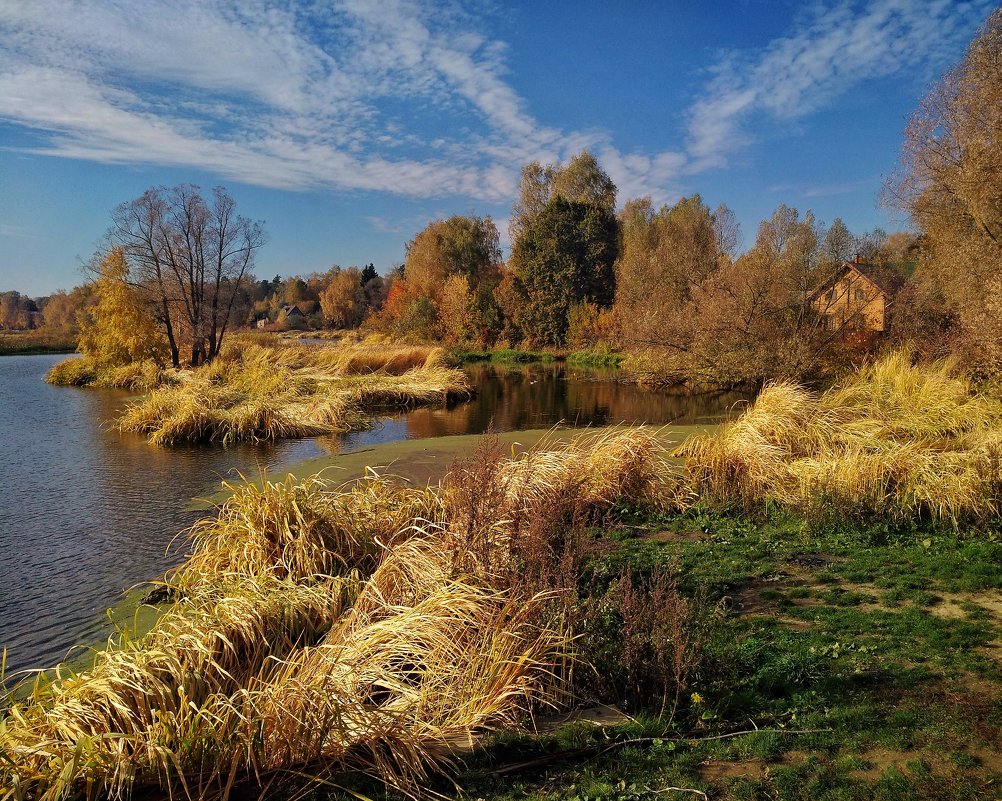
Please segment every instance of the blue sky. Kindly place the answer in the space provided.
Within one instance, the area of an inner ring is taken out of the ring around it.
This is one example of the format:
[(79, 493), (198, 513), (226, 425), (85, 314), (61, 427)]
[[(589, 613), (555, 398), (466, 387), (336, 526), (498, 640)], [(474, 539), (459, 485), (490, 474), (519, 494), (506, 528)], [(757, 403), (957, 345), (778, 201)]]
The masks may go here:
[(618, 185), (620, 201), (649, 194), (660, 204), (694, 192), (735, 209), (748, 245), (760, 221), (782, 202), (829, 221), (840, 215), (853, 231), (905, 224), (877, 206), (881, 182), (894, 168), (906, 119), (935, 78), (957, 61), (994, 4), (937, 0), (877, 0), (871, 3), (758, 1), (727, 2), (423, 2), (419, 0), (261, 0), (1, 0), (0, 5), (0, 287), (37, 295), (81, 283), (80, 264), (97, 248), (113, 207), (154, 185), (226, 185), (244, 216), (264, 220), (271, 240), (259, 255), (256, 272), (261, 278), (373, 262), (382, 271), (403, 260), (405, 243), (430, 220), (458, 213), (491, 214), (504, 235), (522, 164), (534, 159), (556, 163), (588, 148)]

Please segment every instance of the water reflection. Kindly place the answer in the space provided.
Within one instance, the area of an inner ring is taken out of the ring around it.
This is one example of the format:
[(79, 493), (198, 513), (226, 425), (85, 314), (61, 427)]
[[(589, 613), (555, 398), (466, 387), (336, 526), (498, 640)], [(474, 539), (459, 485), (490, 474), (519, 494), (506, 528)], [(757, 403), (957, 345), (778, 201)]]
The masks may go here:
[(92, 641), (104, 633), (103, 610), (116, 602), (127, 587), (160, 575), (179, 555), (165, 556), (165, 549), (176, 533), (196, 520), (189, 501), (215, 491), (221, 478), (234, 476), (234, 468), (250, 474), (324, 453), (312, 440), (285, 442), (273, 447), (159, 449), (138, 436), (120, 433), (108, 424), (128, 400), (128, 393), (51, 387), (41, 381), (46, 371), (60, 356), (0, 357), (0, 441), (4, 444), (0, 466), (0, 647), (8, 648), (8, 672), (47, 665), (63, 657), (68, 646), (78, 641)]
[(474, 403), (456, 404), (449, 408), (425, 408), (382, 418), (380, 429), (325, 443), (334, 451), (352, 449), (403, 438), (416, 439), (451, 435), (484, 433), (492, 427), (498, 432), (545, 428), (561, 424), (576, 426), (597, 426), (639, 423), (658, 425), (673, 423), (692, 424), (717, 420), (748, 399), (747, 393), (731, 392), (694, 396), (670, 395), (614, 380), (616, 373), (575, 370), (556, 363), (548, 365), (538, 364), (508, 368), (491, 364), (475, 364), (466, 369), (478, 392)]

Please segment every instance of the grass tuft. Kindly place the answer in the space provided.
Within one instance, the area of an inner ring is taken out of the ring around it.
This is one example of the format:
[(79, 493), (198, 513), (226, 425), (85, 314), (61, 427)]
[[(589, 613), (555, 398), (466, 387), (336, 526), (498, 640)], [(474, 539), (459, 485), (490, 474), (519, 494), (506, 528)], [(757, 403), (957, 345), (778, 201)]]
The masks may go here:
[(741, 417), (714, 433), (690, 439), (676, 452), (686, 459), (686, 469), (692, 491), (705, 496), (746, 505), (776, 501), (810, 511), (835, 508), (856, 518), (886, 516), (893, 520), (931, 519), (956, 525), (965, 520), (987, 521), (997, 517), (1002, 504), (1002, 403), (981, 393), (949, 362), (914, 367), (907, 352), (898, 352), (866, 367), (820, 395), (790, 383), (769, 384)]

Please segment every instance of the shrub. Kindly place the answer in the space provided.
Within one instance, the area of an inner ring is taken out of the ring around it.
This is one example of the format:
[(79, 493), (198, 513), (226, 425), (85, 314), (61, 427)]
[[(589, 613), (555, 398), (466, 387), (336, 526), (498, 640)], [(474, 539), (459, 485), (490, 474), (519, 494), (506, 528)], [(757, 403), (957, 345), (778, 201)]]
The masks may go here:
[(60, 386), (87, 386), (93, 384), (97, 378), (97, 369), (93, 362), (85, 357), (74, 357), (59, 362), (52, 367), (46, 375), (45, 381), (50, 384)]

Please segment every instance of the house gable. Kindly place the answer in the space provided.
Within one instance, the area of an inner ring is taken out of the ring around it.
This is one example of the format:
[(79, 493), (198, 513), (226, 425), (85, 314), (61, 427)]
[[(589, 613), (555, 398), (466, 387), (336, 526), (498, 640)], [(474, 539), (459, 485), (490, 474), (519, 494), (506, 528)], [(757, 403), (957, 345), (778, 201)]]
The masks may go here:
[(858, 260), (845, 262), (834, 275), (812, 294), (811, 303), (816, 312), (821, 316), (826, 330), (835, 331), (848, 329), (881, 332), (886, 331), (886, 314), (888, 302), (888, 292), (865, 271), (865, 264)]

